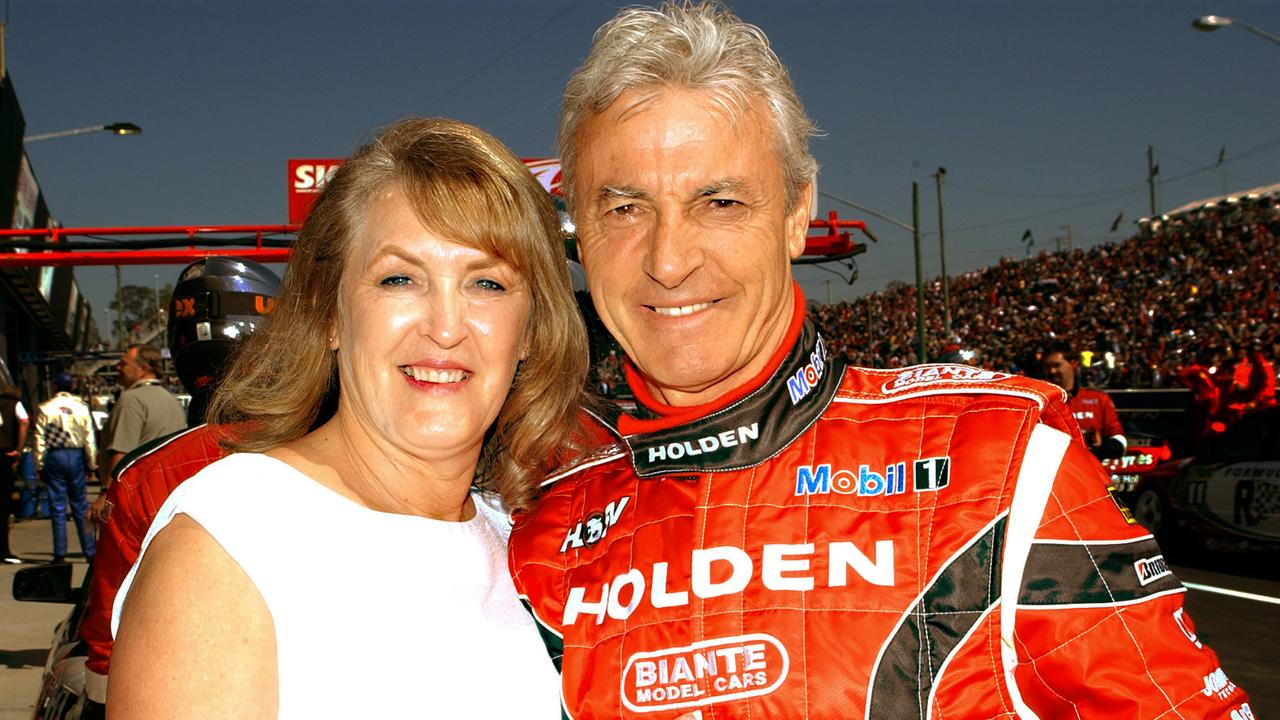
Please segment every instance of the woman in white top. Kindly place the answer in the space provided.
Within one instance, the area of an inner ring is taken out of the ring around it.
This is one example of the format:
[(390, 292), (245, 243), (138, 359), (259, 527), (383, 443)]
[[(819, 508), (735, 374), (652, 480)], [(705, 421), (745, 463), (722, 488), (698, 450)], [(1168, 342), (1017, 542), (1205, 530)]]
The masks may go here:
[(241, 350), (209, 409), (233, 453), (179, 486), (161, 510), (118, 601), (107, 713), (114, 718), (559, 717), (558, 679), (530, 617), (519, 604), (506, 568), (506, 512), (529, 503), (544, 465), (573, 439), (587, 362), (585, 333), (572, 297), (555, 209), (537, 181), (502, 144), (474, 127), (445, 119), (401, 120), (355, 154), (331, 177), (297, 237), (274, 312)]

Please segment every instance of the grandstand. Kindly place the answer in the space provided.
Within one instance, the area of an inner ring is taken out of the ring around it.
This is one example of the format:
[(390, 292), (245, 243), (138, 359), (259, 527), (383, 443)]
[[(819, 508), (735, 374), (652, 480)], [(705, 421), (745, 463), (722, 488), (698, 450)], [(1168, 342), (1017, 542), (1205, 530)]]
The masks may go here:
[[(1240, 195), (1201, 201), (1141, 224), (1140, 233), (1123, 241), (1070, 251), (1047, 252), (1023, 260), (1002, 259), (998, 264), (951, 278), (953, 338), (943, 336), (940, 279), (926, 286), (928, 356), (935, 359), (953, 344), (978, 351), (984, 368), (1035, 375), (1039, 373), (1038, 350), (1048, 339), (1061, 338), (1090, 353), (1089, 380), (1097, 385), (1115, 387), (1167, 387), (1176, 384), (1176, 371), (1200, 358), (1228, 360), (1250, 343), (1261, 342), (1270, 358), (1280, 350), (1280, 240), (1279, 185)], [(900, 285), (847, 302), (810, 306), (834, 353), (852, 364), (893, 368), (916, 363), (915, 287)]]

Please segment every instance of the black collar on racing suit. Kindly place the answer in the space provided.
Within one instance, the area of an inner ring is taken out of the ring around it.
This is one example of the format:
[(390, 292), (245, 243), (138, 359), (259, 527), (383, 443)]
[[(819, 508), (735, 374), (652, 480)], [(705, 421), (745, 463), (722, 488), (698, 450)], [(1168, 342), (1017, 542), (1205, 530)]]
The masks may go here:
[(636, 474), (642, 478), (669, 474), (736, 470), (759, 464), (782, 451), (809, 428), (829, 405), (839, 386), (845, 365), (830, 358), (823, 340), (811, 321), (805, 317), (797, 339), (781, 363), (760, 386), (735, 402), (690, 422), (666, 429), (623, 436)]

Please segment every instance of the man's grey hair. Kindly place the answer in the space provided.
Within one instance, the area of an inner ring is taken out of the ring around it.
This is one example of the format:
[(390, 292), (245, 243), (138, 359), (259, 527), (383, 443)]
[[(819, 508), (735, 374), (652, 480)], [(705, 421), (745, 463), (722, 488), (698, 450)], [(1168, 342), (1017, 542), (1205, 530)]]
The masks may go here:
[(809, 149), (809, 138), (818, 130), (804, 110), (788, 72), (772, 49), (762, 29), (744, 22), (717, 2), (666, 2), (656, 9), (639, 7), (625, 8), (596, 32), (589, 56), (570, 78), (565, 90), (558, 141), (567, 203), (572, 211), (575, 204), (573, 181), (576, 157), (575, 136), (583, 119), (604, 110), (629, 89), (668, 86), (707, 91), (735, 118), (746, 113), (753, 99), (762, 101), (770, 113), (787, 191), (786, 206), (790, 211), (800, 190), (817, 174), (818, 166)]

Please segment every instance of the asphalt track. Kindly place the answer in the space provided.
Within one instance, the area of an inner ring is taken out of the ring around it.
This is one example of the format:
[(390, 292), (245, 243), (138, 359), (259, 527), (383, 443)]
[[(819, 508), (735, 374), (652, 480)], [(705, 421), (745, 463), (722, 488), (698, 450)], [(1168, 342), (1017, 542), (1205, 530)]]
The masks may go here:
[[(1251, 706), (1257, 718), (1280, 718), (1280, 580), (1275, 580), (1274, 558), (1258, 568), (1251, 567), (1250, 558), (1207, 556), (1190, 564), (1173, 566), (1174, 573), (1188, 586), (1184, 605), (1194, 622), (1198, 638), (1215, 650), (1228, 677), (1246, 690), (1251, 698)], [(1259, 577), (1269, 573), (1271, 578)]]
[[(1246, 557), (1205, 556), (1173, 567), (1174, 572), (1188, 587), (1185, 604), (1195, 624), (1197, 636), (1217, 652), (1225, 673), (1251, 695), (1251, 706), (1257, 718), (1280, 718), (1280, 575), (1274, 559), (1265, 562)], [(0, 720), (27, 720), (31, 715), (54, 626), (66, 616), (70, 606), (14, 602), (9, 595), (15, 566), (0, 566)], [(15, 551), (35, 563), (49, 560), (51, 543), (48, 520), (19, 521), (11, 537)], [(76, 581), (83, 577), (84, 561), (73, 552), (70, 557), (76, 569)], [(69, 527), (71, 549), (75, 551), (74, 529)]]

